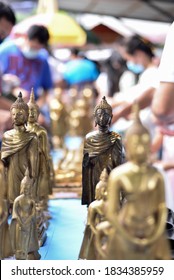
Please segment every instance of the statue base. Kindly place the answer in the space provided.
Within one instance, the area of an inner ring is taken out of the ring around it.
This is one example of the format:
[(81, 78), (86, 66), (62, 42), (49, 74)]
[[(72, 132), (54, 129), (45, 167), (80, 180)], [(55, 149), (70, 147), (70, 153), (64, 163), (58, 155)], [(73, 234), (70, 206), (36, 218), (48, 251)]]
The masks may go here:
[(36, 251), (28, 253), (27, 261), (28, 260), (40, 260), (41, 258), (41, 256), (38, 251)]

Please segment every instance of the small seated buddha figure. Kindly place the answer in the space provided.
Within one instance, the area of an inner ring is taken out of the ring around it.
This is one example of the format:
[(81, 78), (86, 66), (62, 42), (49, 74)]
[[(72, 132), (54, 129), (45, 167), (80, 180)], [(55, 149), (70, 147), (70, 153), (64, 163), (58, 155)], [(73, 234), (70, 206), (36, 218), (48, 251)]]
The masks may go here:
[(103, 250), (103, 259), (114, 260), (134, 260), (138, 259), (143, 260), (166, 260), (171, 259), (170, 247), (166, 235), (166, 228), (167, 211), (165, 201), (164, 180), (162, 174), (154, 167), (149, 163), (150, 149), (150, 134), (140, 121), (137, 105), (135, 103), (135, 119), (133, 124), (127, 131), (125, 138), (125, 143), (127, 162), (116, 168), (110, 173), (108, 181), (108, 199), (106, 215), (108, 221), (106, 225), (100, 225), (98, 234), (101, 236), (101, 231), (107, 231), (108, 238)]
[(40, 256), (38, 252), (39, 246), (37, 235), (36, 216), (35, 202), (31, 196), (31, 192), (33, 185), (33, 179), (29, 178), (28, 169), (25, 176), (21, 182), (21, 195), (16, 198), (14, 202), (13, 207), (12, 218), (10, 226), (10, 231), (12, 243), (12, 247), (17, 260), (36, 259), (40, 259)]
[(87, 259), (92, 260), (97, 259), (97, 255), (96, 257), (97, 252), (95, 246), (95, 235), (97, 231), (96, 228), (97, 224), (98, 224), (104, 220), (105, 220), (105, 210), (107, 195), (107, 186), (108, 174), (105, 167), (100, 176), (100, 180), (97, 184), (95, 191), (95, 201), (91, 202), (88, 208), (87, 224), (85, 230), (80, 252), (79, 257), (79, 259)]

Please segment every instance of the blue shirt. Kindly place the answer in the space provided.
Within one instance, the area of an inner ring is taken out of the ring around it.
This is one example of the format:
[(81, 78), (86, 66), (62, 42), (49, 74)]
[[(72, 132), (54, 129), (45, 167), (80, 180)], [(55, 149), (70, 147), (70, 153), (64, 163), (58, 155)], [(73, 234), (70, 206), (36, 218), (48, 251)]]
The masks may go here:
[(11, 74), (15, 75), (19, 78), (21, 82), (20, 87), (30, 92), (32, 87), (33, 87), (35, 93), (36, 101), (39, 96), (38, 90), (41, 88), (45, 90), (49, 90), (49, 89), (53, 88), (53, 84), (52, 80), (51, 73), (47, 60), (46, 56), (43, 55), (42, 52), (35, 58), (31, 59), (25, 57), (19, 47), (12, 41), (8, 41), (3, 43), (0, 47), (0, 66), (2, 74)]
[(99, 72), (94, 62), (91, 61), (87, 59), (78, 59), (76, 60), (72, 60), (66, 63), (65, 70), (64, 74), (63, 75), (64, 80), (70, 85), (82, 83), (87, 82), (92, 82), (96, 80), (99, 74)]

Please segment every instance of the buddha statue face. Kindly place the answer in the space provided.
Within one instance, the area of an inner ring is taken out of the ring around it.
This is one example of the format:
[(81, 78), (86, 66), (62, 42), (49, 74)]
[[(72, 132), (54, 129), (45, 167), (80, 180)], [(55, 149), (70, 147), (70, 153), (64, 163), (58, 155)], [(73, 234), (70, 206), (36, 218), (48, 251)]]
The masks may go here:
[(32, 106), (30, 107), (29, 108), (29, 115), (28, 120), (30, 123), (34, 123), (37, 122), (38, 116), (39, 115), (38, 112), (37, 108), (36, 108)]
[(18, 108), (14, 108), (11, 110), (11, 114), (13, 125), (19, 126), (24, 125), (27, 121), (27, 115), (25, 111), (25, 110)]
[(96, 110), (95, 115), (95, 120), (96, 124), (97, 124), (102, 127), (106, 127), (106, 126), (110, 125), (112, 117), (111, 118), (110, 112), (107, 108), (103, 108), (103, 109), (100, 108)]
[(102, 198), (101, 189), (101, 187), (97, 187), (96, 185), (95, 195), (95, 199), (98, 200)]
[(25, 185), (23, 189), (23, 192), (25, 196), (29, 196), (31, 193), (30, 188), (33, 187), (29, 185)]
[(139, 163), (147, 162), (148, 157), (150, 152), (150, 135), (146, 133), (142, 133), (144, 134), (134, 134), (130, 135), (126, 141), (126, 152), (129, 159)]
[(28, 177), (24, 177), (22, 181), (21, 182), (21, 194), (22, 192), (25, 196), (29, 196), (31, 195), (32, 183), (33, 182), (31, 178), (30, 180)]
[(95, 194), (95, 198), (96, 200), (105, 199), (105, 197), (107, 194), (106, 187), (106, 183), (101, 181), (98, 181), (100, 182), (96, 185)]

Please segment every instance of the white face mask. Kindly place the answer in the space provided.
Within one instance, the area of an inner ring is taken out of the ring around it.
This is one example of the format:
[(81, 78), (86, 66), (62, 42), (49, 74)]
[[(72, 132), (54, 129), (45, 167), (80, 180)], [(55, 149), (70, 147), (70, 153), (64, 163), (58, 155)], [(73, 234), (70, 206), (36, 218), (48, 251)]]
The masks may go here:
[(29, 59), (33, 59), (37, 57), (39, 53), (39, 50), (32, 49), (28, 47), (25, 47), (22, 51), (23, 55), (27, 58)]

